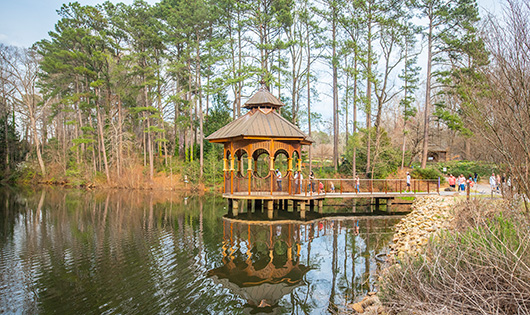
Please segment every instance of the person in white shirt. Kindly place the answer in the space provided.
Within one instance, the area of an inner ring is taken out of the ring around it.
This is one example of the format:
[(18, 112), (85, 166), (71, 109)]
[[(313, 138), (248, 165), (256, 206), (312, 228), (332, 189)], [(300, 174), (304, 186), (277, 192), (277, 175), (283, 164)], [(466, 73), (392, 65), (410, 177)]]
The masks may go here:
[(490, 189), (491, 187), (492, 192), (495, 191), (497, 187), (496, 182), (496, 177), (494, 173), (493, 172), (489, 179)]
[(295, 193), (297, 193), (296, 190), (298, 190), (298, 193), (302, 193), (302, 189), (303, 175), (300, 170), (295, 173), (294, 180), (295, 178)]
[(282, 175), (280, 171), (278, 170), (280, 169), (276, 169), (277, 182), (279, 191), (281, 192), (282, 190)]
[(408, 171), (406, 174), (407, 174), (406, 181), (406, 188), (405, 192), (409, 192), (411, 188), (411, 176)]

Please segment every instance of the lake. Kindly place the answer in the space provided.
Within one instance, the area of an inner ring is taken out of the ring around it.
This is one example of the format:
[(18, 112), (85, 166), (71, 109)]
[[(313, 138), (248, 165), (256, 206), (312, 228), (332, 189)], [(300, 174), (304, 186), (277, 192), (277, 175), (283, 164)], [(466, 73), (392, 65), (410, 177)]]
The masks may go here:
[[(336, 312), (374, 290), (376, 273), (381, 266), (376, 256), (387, 251), (399, 216), (360, 216), (351, 212), (363, 210), (362, 205), (325, 207), (324, 215), (310, 215), (305, 222), (291, 219), (272, 221), (263, 220), (258, 212), (229, 218), (226, 201), (216, 195), (203, 196), (139, 191), (91, 191), (54, 189), (50, 188), (36, 191), (3, 187), (0, 191), (0, 313), (45, 314), (249, 314), (271, 313), (276, 314), (326, 314)], [(332, 216), (333, 212), (340, 212), (342, 216)]]

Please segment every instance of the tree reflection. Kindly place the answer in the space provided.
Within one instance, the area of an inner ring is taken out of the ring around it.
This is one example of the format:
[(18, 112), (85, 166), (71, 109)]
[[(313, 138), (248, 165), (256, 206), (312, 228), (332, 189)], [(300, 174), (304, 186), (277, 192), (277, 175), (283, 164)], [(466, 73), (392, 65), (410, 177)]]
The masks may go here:
[[(374, 278), (377, 266), (374, 255), (385, 249), (390, 239), (395, 219), (344, 218), (326, 217), (312, 221), (256, 221), (224, 217), (223, 222), (223, 231), (222, 266), (209, 270), (208, 275), (224, 287), (245, 300), (245, 306), (251, 312), (268, 312), (277, 307), (294, 310), (299, 309), (306, 313), (322, 309), (320, 293), (327, 295), (326, 311), (334, 313), (347, 304), (373, 290)], [(319, 287), (326, 280), (330, 284), (323, 289)], [(348, 269), (353, 273), (348, 280)], [(344, 262), (339, 267), (339, 261)]]
[[(373, 288), (373, 276), (377, 268), (374, 255), (384, 250), (391, 236), (395, 219), (348, 218), (324, 217), (313, 221), (255, 222), (223, 218), (225, 202), (220, 198), (133, 191), (103, 191), (93, 192), (51, 189), (34, 193), (4, 189), (0, 191), (2, 216), (0, 222), (0, 309), (9, 312), (36, 313), (205, 313), (228, 314), (268, 310), (277, 313), (319, 313), (339, 308)], [(354, 232), (357, 219), (361, 228), (357, 236)]]

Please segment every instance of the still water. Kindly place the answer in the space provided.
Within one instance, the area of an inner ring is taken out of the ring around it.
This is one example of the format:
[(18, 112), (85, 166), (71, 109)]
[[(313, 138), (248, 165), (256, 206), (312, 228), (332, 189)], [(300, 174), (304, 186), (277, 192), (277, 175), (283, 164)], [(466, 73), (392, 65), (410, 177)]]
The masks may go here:
[[(263, 313), (284, 314), (328, 314), (344, 308), (347, 304), (358, 300), (374, 288), (376, 272), (381, 267), (375, 255), (387, 252), (397, 217), (324, 216), (305, 221), (286, 220), (271, 222), (261, 221), (252, 216), (227, 217), (226, 201), (216, 196), (194, 196), (130, 191), (96, 192), (49, 189), (35, 192), (0, 188), (0, 313), (43, 314), (253, 314)], [(341, 208), (339, 212), (351, 212), (352, 208)], [(337, 212), (337, 206), (324, 212)]]

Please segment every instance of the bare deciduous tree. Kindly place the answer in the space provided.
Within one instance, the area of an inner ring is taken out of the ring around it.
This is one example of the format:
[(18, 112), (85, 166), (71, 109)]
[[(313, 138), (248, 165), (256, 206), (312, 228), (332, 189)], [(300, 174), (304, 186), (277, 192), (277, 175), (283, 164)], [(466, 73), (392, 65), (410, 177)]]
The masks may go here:
[[(528, 87), (530, 83), (530, 26), (528, 22), (530, 15), (530, 0), (507, 0), (503, 18), (499, 19), (492, 17), (488, 19), (483, 36), (486, 47), (491, 54), (491, 64), (479, 69), (479, 80), (462, 77), (460, 81), (465, 81), (466, 97), (463, 103), (466, 118), (473, 131), (484, 141), (478, 142), (488, 147), (491, 159), (507, 172), (511, 183), (526, 197), (530, 196), (530, 178), (529, 174), (530, 160), (530, 91)], [(528, 213), (528, 207), (527, 198), (523, 198)]]
[(19, 109), (20, 113), (29, 119), (30, 127), (38, 161), (42, 174), (46, 175), (46, 170), (42, 154), (41, 140), (38, 131), (37, 124), (48, 103), (42, 99), (37, 87), (39, 63), (39, 58), (37, 52), (32, 49), (24, 49), (2, 45), (0, 47), (0, 57), (5, 67), (5, 72), (9, 74), (7, 77), (9, 84), (12, 88), (9, 93), (14, 102), (21, 106)]

